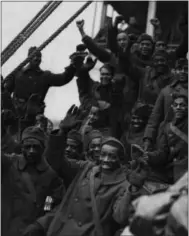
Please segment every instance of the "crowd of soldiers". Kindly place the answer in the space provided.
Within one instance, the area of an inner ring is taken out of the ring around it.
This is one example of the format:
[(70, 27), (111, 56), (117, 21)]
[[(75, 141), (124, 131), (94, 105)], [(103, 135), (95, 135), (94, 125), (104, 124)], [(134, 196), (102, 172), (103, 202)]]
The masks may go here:
[[(169, 51), (166, 44), (161, 38), (161, 25), (158, 19), (151, 20), (155, 33), (154, 37), (144, 33), (138, 35), (130, 32), (131, 28), (123, 29), (117, 27), (122, 19), (118, 16), (109, 33), (111, 39), (108, 50), (100, 46), (84, 31), (84, 20), (77, 21), (76, 25), (81, 35), (83, 43), (78, 45), (75, 52), (70, 57), (70, 65), (66, 67), (63, 73), (56, 74), (39, 69), (42, 57), (40, 52), (23, 68), (19, 72), (1, 80), (2, 95), (1, 114), (2, 129), (1, 144), (2, 191), (1, 218), (2, 236), (130, 236), (184, 236), (188, 234), (187, 217), (187, 208), (188, 188), (187, 181), (188, 159), (188, 24), (184, 20), (179, 24), (182, 35), (181, 43), (175, 51)], [(77, 84), (80, 106), (73, 105), (67, 112), (66, 116), (60, 123), (58, 129), (53, 129), (53, 123), (44, 115), (45, 105), (44, 100), (49, 88), (53, 86), (64, 86), (75, 78)], [(95, 81), (90, 77), (90, 73), (95, 67), (97, 60), (103, 63), (100, 72), (99, 82)], [(28, 56), (37, 48), (32, 46), (28, 52)]]

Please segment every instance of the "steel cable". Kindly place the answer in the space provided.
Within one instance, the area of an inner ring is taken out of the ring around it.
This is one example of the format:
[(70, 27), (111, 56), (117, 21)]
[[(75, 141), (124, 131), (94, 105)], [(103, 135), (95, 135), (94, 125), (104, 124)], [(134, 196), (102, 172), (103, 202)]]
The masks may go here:
[(54, 32), (49, 38), (36, 49), (33, 53), (17, 66), (6, 78), (10, 77), (16, 73), (28, 63), (37, 53), (41, 51), (50, 43), (66, 28), (84, 11), (93, 1), (89, 1), (83, 5), (75, 14)]
[(23, 34), (19, 34), (19, 36), (17, 40), (7, 52), (2, 57), (1, 61), (1, 65), (3, 65), (18, 49), (36, 30), (48, 17), (62, 2), (63, 1), (55, 1), (57, 2), (53, 2), (46, 11), (44, 11), (42, 15), (34, 21), (32, 25), (30, 25), (30, 26)]

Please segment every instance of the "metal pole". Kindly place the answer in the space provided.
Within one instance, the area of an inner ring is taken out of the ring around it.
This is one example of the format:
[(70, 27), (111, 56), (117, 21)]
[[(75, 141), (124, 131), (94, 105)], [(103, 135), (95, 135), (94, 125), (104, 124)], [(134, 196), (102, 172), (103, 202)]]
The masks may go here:
[(97, 10), (97, 6), (98, 2), (96, 0), (95, 5), (94, 14), (93, 18), (92, 29), (91, 37), (93, 38), (94, 37), (95, 27), (96, 20)]
[(25, 34), (20, 34), (18, 39), (10, 49), (2, 58), (2, 65), (13, 55), (26, 40), (35, 32), (38, 28), (51, 14), (63, 1), (56, 1), (58, 2), (53, 2), (50, 6), (41, 16), (41, 17), (36, 20), (31, 27), (26, 30)]
[(101, 20), (100, 29), (104, 28), (105, 22), (107, 11), (107, 4), (106, 4), (103, 2), (102, 10), (101, 15)]
[(41, 51), (50, 43), (66, 28), (83, 12), (92, 2), (93, 1), (89, 1), (86, 3), (67, 21), (56, 31), (40, 46), (28, 57), (15, 68), (7, 77), (11, 76), (12, 75), (17, 72), (27, 64), (39, 51)]
[(157, 3), (156, 1), (149, 1), (148, 6), (148, 13), (147, 18), (146, 29), (146, 33), (152, 36), (153, 37), (154, 32), (154, 28), (150, 22), (150, 20), (156, 17), (156, 13)]

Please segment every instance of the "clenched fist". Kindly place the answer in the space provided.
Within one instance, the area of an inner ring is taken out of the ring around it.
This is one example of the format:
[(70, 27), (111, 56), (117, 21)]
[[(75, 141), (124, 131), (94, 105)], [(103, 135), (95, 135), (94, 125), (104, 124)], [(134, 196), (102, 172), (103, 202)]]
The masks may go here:
[(82, 30), (84, 26), (84, 20), (79, 20), (81, 21), (77, 21), (76, 24), (79, 30)]
[(156, 28), (160, 26), (160, 22), (158, 18), (154, 18), (150, 20), (150, 23)]

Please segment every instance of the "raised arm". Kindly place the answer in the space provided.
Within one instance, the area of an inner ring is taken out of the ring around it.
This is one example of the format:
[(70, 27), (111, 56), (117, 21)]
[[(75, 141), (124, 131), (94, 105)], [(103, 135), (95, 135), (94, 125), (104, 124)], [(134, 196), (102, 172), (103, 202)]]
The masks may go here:
[(95, 56), (102, 62), (109, 62), (111, 59), (112, 53), (97, 45), (92, 38), (87, 35), (86, 34), (83, 27), (84, 27), (84, 20), (80, 21), (77, 21), (77, 26), (82, 37), (82, 40), (90, 52)]
[(89, 74), (89, 71), (94, 68), (95, 65), (97, 61), (97, 59), (93, 60), (92, 59), (91, 57), (88, 57), (86, 62), (81, 68), (78, 73), (77, 85), (79, 94), (79, 98), (82, 105), (89, 107), (91, 102), (92, 96), (92, 92), (94, 84), (95, 86), (95, 81), (92, 80)]
[(155, 18), (153, 19), (151, 19), (150, 22), (153, 26), (154, 28), (154, 37), (153, 38), (155, 42), (160, 41), (158, 40), (162, 40), (162, 30), (161, 25), (159, 19)]
[(142, 188), (142, 186), (146, 178), (145, 176), (144, 178), (140, 176), (140, 182), (136, 181), (136, 172), (135, 174), (133, 171), (132, 176), (134, 176), (129, 178), (130, 183), (126, 181), (125, 188), (118, 192), (115, 202), (113, 206), (113, 216), (114, 220), (122, 226), (125, 227), (129, 223), (128, 221), (130, 217), (131, 212), (130, 210), (131, 202), (137, 198), (142, 195), (146, 195), (147, 193)]
[(72, 64), (71, 64), (67, 67), (66, 67), (64, 72), (60, 74), (54, 74), (50, 72), (45, 72), (45, 77), (48, 82), (49, 87), (53, 86), (57, 86), (57, 87), (65, 85), (69, 83), (73, 78), (75, 76), (76, 70), (75, 66)]
[(50, 166), (57, 172), (60, 177), (68, 179), (71, 181), (75, 176), (78, 172), (79, 170), (85, 166), (86, 162), (74, 160), (69, 160), (64, 157), (64, 152), (66, 145), (66, 141), (68, 132), (79, 124), (80, 121), (77, 120), (77, 111), (74, 105), (69, 110), (65, 118), (61, 123), (60, 126), (60, 130), (53, 131), (49, 137), (49, 138), (45, 154), (47, 160)]

